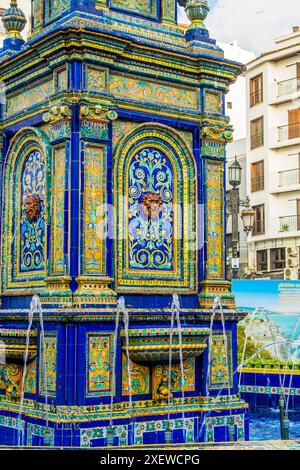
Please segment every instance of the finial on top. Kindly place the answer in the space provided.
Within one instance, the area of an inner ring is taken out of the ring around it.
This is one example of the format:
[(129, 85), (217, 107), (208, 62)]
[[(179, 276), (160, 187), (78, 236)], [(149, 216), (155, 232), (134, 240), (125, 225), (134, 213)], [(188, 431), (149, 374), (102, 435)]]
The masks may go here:
[(193, 48), (196, 52), (205, 51), (214, 52), (212, 53), (222, 54), (221, 50), (216, 44), (216, 40), (210, 38), (209, 32), (205, 26), (204, 22), (210, 10), (209, 5), (207, 0), (178, 0), (185, 7), (185, 11), (188, 17), (191, 21), (190, 25), (186, 32), (185, 36), (187, 45), (189, 48)]
[(206, 31), (206, 28), (203, 21), (205, 20), (208, 14), (209, 10), (209, 6), (207, 0), (187, 0), (185, 6), (185, 10), (188, 17), (192, 22), (188, 29), (200, 29)]
[(13, 39), (19, 39), (23, 40), (21, 34), (24, 29), (27, 22), (25, 15), (21, 9), (17, 6), (17, 0), (11, 0), (9, 8), (5, 12), (2, 18), (3, 25), (7, 33), (7, 37)]

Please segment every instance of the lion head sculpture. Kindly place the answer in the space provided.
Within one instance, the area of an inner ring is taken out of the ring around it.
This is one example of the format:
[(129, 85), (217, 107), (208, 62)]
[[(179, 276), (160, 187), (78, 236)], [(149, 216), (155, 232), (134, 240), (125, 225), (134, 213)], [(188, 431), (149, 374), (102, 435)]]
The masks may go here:
[(148, 217), (148, 219), (153, 219), (158, 218), (158, 217), (162, 210), (162, 199), (160, 195), (152, 193), (151, 193), (144, 195), (142, 199), (142, 210), (144, 214), (144, 215)]
[(26, 216), (29, 221), (32, 222), (36, 221), (36, 218), (37, 220), (39, 214), (40, 208), (39, 198), (34, 195), (30, 195), (25, 197), (24, 206)]

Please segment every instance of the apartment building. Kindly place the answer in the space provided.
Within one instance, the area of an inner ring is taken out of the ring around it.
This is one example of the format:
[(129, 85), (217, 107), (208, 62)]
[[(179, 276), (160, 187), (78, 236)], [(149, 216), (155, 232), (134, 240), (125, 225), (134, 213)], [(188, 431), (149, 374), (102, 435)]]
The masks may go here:
[(273, 50), (265, 52), (248, 64), (246, 73), (247, 85), (247, 191), (251, 199), (251, 204), (255, 211), (255, 220), (253, 230), (248, 240), (248, 267), (253, 276), (261, 276), (280, 279), (299, 279), (300, 215), (300, 27), (294, 27), (291, 33), (277, 39)]
[[(242, 170), (241, 177), (242, 175), (241, 183), (239, 190), (239, 194), (241, 201), (245, 201), (247, 197), (247, 176), (246, 143), (246, 138), (238, 139), (227, 145), (226, 168), (227, 177), (226, 180), (226, 188), (227, 198), (230, 198), (229, 193), (232, 188), (228, 181), (229, 168), (237, 158)], [(247, 235), (246, 235), (241, 217), (239, 217), (239, 259), (238, 278), (243, 278), (247, 277), (248, 271), (247, 269), (248, 265), (248, 246)], [(229, 278), (232, 278), (232, 217), (230, 214), (230, 210), (227, 205), (227, 266)], [(241, 211), (244, 208), (240, 208)]]

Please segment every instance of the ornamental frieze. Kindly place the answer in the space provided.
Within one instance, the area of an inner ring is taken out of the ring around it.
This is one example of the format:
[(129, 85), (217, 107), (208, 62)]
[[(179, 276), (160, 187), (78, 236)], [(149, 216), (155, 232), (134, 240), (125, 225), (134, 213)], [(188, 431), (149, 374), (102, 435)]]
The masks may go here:
[(80, 115), (81, 119), (87, 119), (100, 121), (105, 122), (113, 121), (117, 119), (118, 117), (117, 113), (113, 110), (101, 105), (82, 105), (80, 109)]
[(219, 142), (223, 142), (227, 143), (232, 142), (233, 138), (233, 133), (231, 130), (225, 129), (221, 127), (215, 126), (206, 126), (201, 129), (201, 138), (207, 140), (215, 141)]
[(54, 106), (48, 111), (43, 115), (43, 121), (46, 123), (54, 123), (67, 118), (71, 118), (72, 113), (70, 107), (66, 105), (57, 105), (59, 106)]

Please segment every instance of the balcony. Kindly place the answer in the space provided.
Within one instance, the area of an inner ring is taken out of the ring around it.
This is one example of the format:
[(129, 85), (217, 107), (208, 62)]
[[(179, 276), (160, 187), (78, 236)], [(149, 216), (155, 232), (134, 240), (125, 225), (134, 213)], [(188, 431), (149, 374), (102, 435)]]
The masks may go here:
[(279, 218), (280, 228), (280, 232), (284, 232), (299, 231), (300, 229), (300, 216), (298, 215), (293, 215), (291, 216), (287, 216), (281, 217)]
[(295, 185), (300, 184), (300, 168), (295, 168), (297, 169), (293, 169), (279, 172), (278, 174), (279, 178), (278, 183), (279, 187)]
[(252, 135), (251, 136), (251, 150), (258, 148), (264, 145), (264, 134), (262, 133), (264, 132)]
[(300, 123), (294, 123), (296, 124), (292, 124), (278, 127), (278, 142), (282, 142), (295, 139), (300, 138)]
[(278, 98), (280, 98), (287, 95), (295, 93), (300, 90), (300, 79), (298, 78), (291, 78), (293, 79), (286, 80), (279, 82), (278, 83)]

